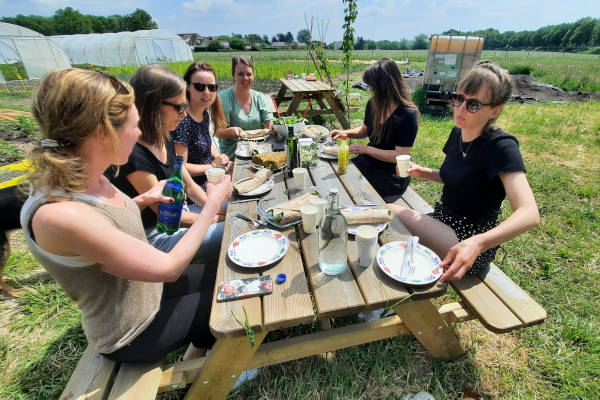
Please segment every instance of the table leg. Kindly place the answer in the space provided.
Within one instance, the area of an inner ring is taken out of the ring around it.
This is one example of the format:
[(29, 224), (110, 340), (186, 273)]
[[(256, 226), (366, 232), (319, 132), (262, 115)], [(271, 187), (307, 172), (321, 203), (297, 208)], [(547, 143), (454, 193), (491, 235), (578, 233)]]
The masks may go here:
[(351, 129), (350, 125), (345, 115), (339, 100), (335, 99), (333, 93), (329, 92), (324, 92), (323, 95), (325, 99), (328, 103), (331, 109), (335, 114), (343, 129)]
[(210, 353), (199, 375), (190, 388), (185, 397), (186, 400), (210, 400), (225, 399), (241, 373), (245, 368), (260, 346), (268, 331), (264, 330), (255, 334), (256, 345), (251, 348), (249, 340), (246, 336), (234, 338), (230, 338), (218, 339)]
[(276, 96), (275, 95), (275, 100), (278, 107), (280, 105), (285, 95), (287, 89), (285, 85), (282, 85), (279, 90)]
[(447, 359), (454, 359), (459, 357), (465, 353), (465, 351), (455, 335), (453, 331), (441, 317), (438, 311), (428, 298), (423, 300), (407, 301), (394, 306), (394, 310), (408, 328), (417, 339), (428, 351), (434, 358)]

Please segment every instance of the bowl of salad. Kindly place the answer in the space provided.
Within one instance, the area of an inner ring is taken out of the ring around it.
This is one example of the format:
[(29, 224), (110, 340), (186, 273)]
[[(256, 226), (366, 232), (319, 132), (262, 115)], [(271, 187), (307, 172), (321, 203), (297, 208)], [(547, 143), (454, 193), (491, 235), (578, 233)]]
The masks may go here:
[[(299, 114), (295, 115), (287, 116), (282, 116), (278, 117), (273, 120), (274, 129), (277, 134), (278, 138), (283, 138), (287, 137), (288, 133), (286, 126), (294, 126), (294, 134), (297, 135), (299, 134), (303, 126), (305, 126), (305, 119)], [(285, 118), (285, 123), (283, 122)]]

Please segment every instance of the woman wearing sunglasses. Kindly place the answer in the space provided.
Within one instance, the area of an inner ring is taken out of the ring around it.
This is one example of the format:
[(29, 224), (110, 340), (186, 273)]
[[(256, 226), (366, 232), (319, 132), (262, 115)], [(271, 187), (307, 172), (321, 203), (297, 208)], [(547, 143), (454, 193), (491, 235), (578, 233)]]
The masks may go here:
[(229, 128), (215, 130), (215, 134), (219, 139), (219, 145), (220, 151), (226, 154), (230, 159), (234, 159), (237, 142), (244, 130), (250, 130), (262, 128), (273, 130), (271, 105), (265, 96), (260, 92), (251, 89), (254, 82), (254, 67), (251, 57), (243, 56), (233, 56), (232, 61), (232, 75), (234, 79), (234, 86), (219, 93), (220, 98)]
[(347, 134), (349, 138), (362, 138), (369, 137), (369, 145), (354, 143), (350, 145), (349, 152), (359, 155), (351, 160), (386, 202), (394, 202), (403, 194), (410, 182), (410, 178), (399, 177), (395, 172), (396, 156), (410, 153), (417, 133), (419, 113), (417, 108), (411, 100), (401, 74), (395, 62), (388, 58), (382, 58), (363, 73), (363, 81), (369, 86), (372, 96), (368, 102), (365, 111), (364, 123), (359, 127), (343, 131), (333, 130), (330, 135), (335, 139), (343, 134)]
[(210, 131), (211, 121), (217, 131), (226, 128), (227, 123), (217, 91), (216, 76), (214, 69), (208, 64), (203, 62), (194, 62), (188, 68), (183, 78), (187, 85), (186, 97), (189, 105), (186, 110), (187, 115), (183, 117), (177, 128), (170, 133), (174, 142), (176, 153), (183, 156), (186, 163), (186, 168), (196, 183), (205, 188), (207, 179), (205, 174), (208, 169), (217, 166), (224, 167), (228, 172), (232, 165), (229, 158), (226, 154), (220, 154), (217, 148), (212, 142)]
[[(150, 189), (160, 181), (170, 177), (174, 168), (176, 152), (169, 132), (175, 130), (186, 113), (187, 106), (185, 81), (173, 71), (161, 65), (147, 65), (139, 68), (132, 77), (130, 82), (135, 92), (135, 103), (140, 114), (139, 126), (142, 133), (131, 154), (127, 163), (121, 166), (118, 171), (108, 171), (107, 175), (119, 189), (132, 198)], [(199, 218), (199, 213), (207, 202), (207, 194), (192, 178), (184, 165), (182, 169), (186, 195), (196, 204), (185, 206), (181, 218), (182, 228), (171, 235), (160, 233), (156, 230), (158, 205), (151, 206), (142, 211), (142, 219), (149, 243), (162, 251), (170, 251), (183, 236), (191, 224)], [(215, 215), (202, 244), (198, 249), (196, 258), (216, 260), (219, 254), (223, 231), (223, 223), (217, 223), (223, 216), (224, 210), (220, 210), (218, 215)]]
[[(231, 183), (228, 177), (221, 185), (209, 185), (206, 206), (178, 243), (168, 252), (161, 251), (148, 244), (139, 211), (158, 201), (168, 201), (160, 195), (162, 184), (132, 199), (113, 186), (102, 173), (111, 165), (126, 164), (141, 134), (138, 124), (138, 115), (131, 86), (112, 77), (95, 71), (69, 68), (50, 72), (37, 85), (32, 104), (32, 112), (40, 128), (43, 139), (30, 155), (34, 171), (29, 177), (32, 193), (22, 208), (21, 221), (30, 250), (81, 310), (82, 326), (90, 346), (110, 359), (122, 362), (143, 362), (158, 361), (167, 353), (191, 342), (197, 347), (209, 347), (214, 341), (208, 325), (214, 285), (214, 272), (209, 268), (187, 267), (201, 244), (216, 213), (231, 191)], [(177, 103), (179, 99), (168, 93), (168, 102)], [(164, 121), (172, 119), (165, 115)]]
[[(412, 234), (420, 237), (422, 242), (443, 258), (441, 265), (445, 270), (441, 280), (459, 280), (467, 273), (476, 274), (485, 270), (494, 257), (499, 245), (539, 224), (539, 215), (535, 199), (526, 177), (524, 164), (516, 138), (493, 126), (505, 103), (510, 99), (512, 88), (510, 75), (493, 63), (484, 61), (477, 64), (459, 83), (454, 101), (454, 126), (443, 149), (445, 158), (439, 170), (425, 167), (411, 162), (408, 170), (409, 176), (422, 178), (443, 184), (442, 196), (433, 213), (425, 215), (413, 210), (393, 204), (388, 205)], [(500, 224), (501, 204), (506, 196), (514, 212)]]

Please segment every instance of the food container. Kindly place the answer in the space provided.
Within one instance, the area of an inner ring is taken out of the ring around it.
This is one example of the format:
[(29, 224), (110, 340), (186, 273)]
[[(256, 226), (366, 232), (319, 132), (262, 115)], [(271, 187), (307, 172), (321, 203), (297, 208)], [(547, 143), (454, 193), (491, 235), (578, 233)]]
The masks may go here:
[(298, 138), (298, 148), (300, 159), (300, 166), (305, 167), (316, 166), (318, 156), (317, 151), (317, 145), (316, 141), (310, 138)]

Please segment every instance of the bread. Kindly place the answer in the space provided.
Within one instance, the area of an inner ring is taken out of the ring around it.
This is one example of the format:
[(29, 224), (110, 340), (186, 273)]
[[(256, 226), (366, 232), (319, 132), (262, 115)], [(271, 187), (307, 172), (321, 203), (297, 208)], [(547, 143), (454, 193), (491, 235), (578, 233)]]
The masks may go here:
[(321, 134), (321, 132), (318, 128), (314, 127), (306, 127), (301, 131), (307, 135), (314, 137), (319, 137)]
[(310, 204), (311, 198), (319, 198), (311, 193), (306, 193), (306, 194), (291, 200), (276, 205), (266, 210), (271, 213), (275, 222), (281, 224), (285, 224), (299, 220), (301, 217), (300, 209), (302, 206)]
[(241, 136), (243, 138), (255, 138), (265, 136), (269, 131), (269, 129), (257, 129), (253, 130), (242, 131)]
[(334, 156), (338, 157), (339, 147), (335, 146), (324, 146), (323, 148), (323, 152), (328, 155)]
[(243, 194), (255, 189), (261, 185), (265, 182), (270, 178), (272, 174), (271, 170), (264, 168), (260, 168), (252, 178), (239, 182), (234, 185), (234, 192), (237, 194)]
[(286, 164), (287, 160), (287, 156), (285, 152), (273, 152), (271, 153), (256, 154), (252, 156), (252, 162), (270, 169), (274, 170), (282, 168)]
[(346, 219), (349, 225), (361, 224), (378, 223), (388, 222), (392, 220), (392, 213), (390, 209), (384, 208), (377, 209), (369, 209), (357, 211), (342, 209), (341, 212)]

